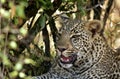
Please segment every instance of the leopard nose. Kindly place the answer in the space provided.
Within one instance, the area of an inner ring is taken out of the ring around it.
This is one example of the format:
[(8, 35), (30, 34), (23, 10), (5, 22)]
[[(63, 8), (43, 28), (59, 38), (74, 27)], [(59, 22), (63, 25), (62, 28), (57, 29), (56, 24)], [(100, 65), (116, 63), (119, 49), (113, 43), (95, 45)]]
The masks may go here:
[(65, 48), (59, 48), (57, 49), (61, 52), (63, 52), (68, 49)]

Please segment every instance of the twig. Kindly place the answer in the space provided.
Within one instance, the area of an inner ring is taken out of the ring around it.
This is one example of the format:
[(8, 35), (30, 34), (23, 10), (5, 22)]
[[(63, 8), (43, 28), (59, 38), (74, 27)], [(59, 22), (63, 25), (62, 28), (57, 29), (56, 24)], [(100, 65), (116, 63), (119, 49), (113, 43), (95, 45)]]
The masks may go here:
[[(63, 11), (62, 13), (58, 14), (57, 14), (53, 16), (55, 20), (58, 16), (60, 16), (64, 14), (68, 14), (77, 13), (81, 11), (82, 10), (77, 10), (75, 11)], [(89, 8), (83, 7), (84, 10), (89, 11), (98, 7), (102, 7), (101, 3), (98, 4), (97, 4), (94, 6)]]
[(106, 10), (103, 21), (103, 28), (101, 32), (102, 33), (103, 33), (105, 28), (106, 22), (110, 12), (111, 7), (113, 3), (113, 0), (109, 0), (108, 4), (108, 8)]

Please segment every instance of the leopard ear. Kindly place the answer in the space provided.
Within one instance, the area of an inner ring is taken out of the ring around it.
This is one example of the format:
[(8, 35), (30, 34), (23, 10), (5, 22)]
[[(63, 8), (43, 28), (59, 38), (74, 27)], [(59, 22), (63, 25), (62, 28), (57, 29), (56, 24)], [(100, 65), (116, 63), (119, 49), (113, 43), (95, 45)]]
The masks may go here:
[(97, 33), (100, 33), (103, 27), (101, 22), (98, 20), (91, 20), (93, 21), (89, 21), (85, 24), (85, 28), (91, 32), (93, 33), (93, 35)]

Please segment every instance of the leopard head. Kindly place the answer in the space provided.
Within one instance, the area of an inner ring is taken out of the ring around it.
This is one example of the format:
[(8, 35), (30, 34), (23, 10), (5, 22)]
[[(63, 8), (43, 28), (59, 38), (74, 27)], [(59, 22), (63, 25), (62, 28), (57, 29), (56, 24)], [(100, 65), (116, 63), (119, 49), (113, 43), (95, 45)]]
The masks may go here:
[[(104, 50), (101, 49), (102, 46), (103, 48), (104, 44), (105, 46), (103, 38), (100, 34), (101, 28), (102, 30), (102, 25), (100, 21), (96, 20), (85, 22), (79, 21), (81, 20), (73, 20), (66, 18), (65, 17), (63, 21), (63, 25), (59, 31), (59, 34), (57, 36), (56, 41), (57, 39), (56, 44), (56, 48), (58, 55), (58, 60), (60, 65), (65, 68), (69, 68), (73, 66), (81, 66), (81, 68), (85, 66), (86, 65), (87, 65), (91, 66), (94, 62), (98, 60), (100, 56), (99, 56)], [(97, 46), (95, 45), (99, 45)], [(100, 45), (100, 48), (99, 46)]]

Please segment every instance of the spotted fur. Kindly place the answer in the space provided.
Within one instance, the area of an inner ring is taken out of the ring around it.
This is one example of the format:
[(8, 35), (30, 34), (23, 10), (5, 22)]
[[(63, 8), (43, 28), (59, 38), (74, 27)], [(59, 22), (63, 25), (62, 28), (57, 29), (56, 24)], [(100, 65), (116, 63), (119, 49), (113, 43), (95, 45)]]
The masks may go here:
[(102, 35), (101, 34), (102, 24), (97, 20), (86, 22), (81, 22), (80, 20), (76, 20), (66, 19), (62, 18), (64, 19), (63, 27), (61, 28), (57, 37), (56, 48), (58, 54), (58, 58), (56, 60), (56, 65), (51, 68), (49, 72), (40, 76), (34, 77), (32, 78), (37, 79), (120, 79), (120, 59), (118, 59), (118, 53), (116, 56), (116, 52), (115, 52), (108, 46), (106, 41)]

